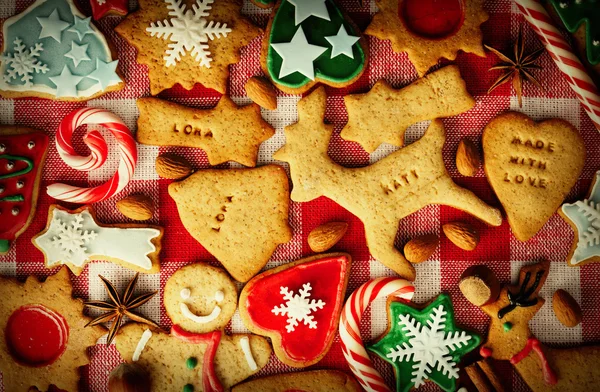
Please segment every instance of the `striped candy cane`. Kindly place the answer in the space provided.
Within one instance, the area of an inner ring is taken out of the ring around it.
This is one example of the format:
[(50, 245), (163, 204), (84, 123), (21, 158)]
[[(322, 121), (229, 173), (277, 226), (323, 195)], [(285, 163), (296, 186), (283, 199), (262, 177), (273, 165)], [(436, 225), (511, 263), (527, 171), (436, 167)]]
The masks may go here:
[(61, 121), (56, 134), (56, 147), (60, 156), (66, 164), (75, 169), (82, 171), (89, 171), (101, 167), (106, 161), (108, 154), (108, 148), (106, 142), (98, 130), (90, 130), (82, 139), (92, 152), (87, 157), (79, 156), (75, 151), (71, 142), (72, 135), (77, 127), (87, 124), (94, 124), (101, 125), (110, 130), (118, 142), (120, 154), (120, 162), (118, 170), (109, 181), (99, 186), (91, 188), (76, 187), (61, 183), (53, 184), (47, 187), (47, 194), (56, 199), (73, 203), (86, 204), (98, 202), (113, 196), (122, 190), (129, 182), (133, 175), (137, 160), (137, 150), (136, 143), (129, 129), (118, 116), (106, 110), (93, 108), (82, 108), (72, 112)]
[(351, 294), (346, 303), (343, 310), (339, 327), (342, 351), (352, 371), (360, 383), (367, 392), (390, 392), (381, 375), (374, 367), (364, 347), (360, 332), (360, 323), (363, 313), (375, 299), (392, 295), (401, 299), (410, 301), (414, 293), (414, 286), (406, 280), (395, 278), (378, 278), (364, 284)]
[(558, 29), (555, 27), (551, 18), (540, 2), (536, 0), (515, 0), (516, 5), (542, 41), (551, 56), (575, 93), (597, 129), (600, 131), (600, 98), (597, 88), (579, 59), (574, 53), (569, 45), (563, 38)]

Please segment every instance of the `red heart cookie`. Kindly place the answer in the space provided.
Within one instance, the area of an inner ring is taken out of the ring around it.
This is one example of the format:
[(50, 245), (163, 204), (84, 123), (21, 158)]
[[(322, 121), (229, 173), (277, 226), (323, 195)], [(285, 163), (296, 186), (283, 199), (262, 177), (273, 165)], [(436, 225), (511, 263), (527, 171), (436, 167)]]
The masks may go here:
[(343, 253), (332, 253), (305, 258), (267, 271), (253, 278), (244, 288), (241, 294), (239, 308), (243, 322), (251, 332), (272, 338), (275, 353), (282, 362), (292, 367), (307, 367), (320, 361), (330, 348), (337, 329), (351, 266), (351, 256)]

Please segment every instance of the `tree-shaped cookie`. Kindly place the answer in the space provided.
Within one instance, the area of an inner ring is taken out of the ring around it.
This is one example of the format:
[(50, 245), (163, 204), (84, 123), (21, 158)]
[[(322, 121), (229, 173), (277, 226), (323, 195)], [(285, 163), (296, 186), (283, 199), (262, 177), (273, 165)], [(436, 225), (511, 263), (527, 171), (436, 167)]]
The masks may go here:
[(390, 40), (394, 51), (399, 52), (407, 52), (410, 59), (421, 77), (442, 57), (454, 61), (459, 50), (484, 57), (485, 53), (482, 44), (482, 33), (479, 26), (488, 19), (488, 14), (484, 11), (483, 0), (377, 0), (378, 11), (365, 33), (383, 40)]
[(8, 252), (11, 242), (26, 230), (33, 219), (36, 209), (42, 170), (45, 160), (49, 140), (47, 135), (32, 129), (13, 127), (0, 127), (0, 255)]
[(574, 33), (585, 25), (585, 47), (587, 59), (590, 64), (595, 65), (600, 64), (600, 4), (595, 0), (550, 0), (560, 18), (569, 32)]
[(104, 36), (91, 22), (91, 17), (86, 17), (77, 9), (72, 0), (38, 0), (21, 13), (6, 20), (3, 24), (3, 45), (0, 60), (0, 91), (4, 97), (23, 97), (32, 96), (70, 101), (87, 100), (110, 91), (121, 89), (124, 84), (117, 72), (118, 61), (112, 53), (109, 45)]
[(463, 210), (493, 226), (499, 226), (502, 221), (500, 212), (486, 204), (471, 192), (455, 184), (447, 172), (441, 152), (445, 141), (445, 131), (441, 120), (434, 121), (420, 140), (390, 155), (371, 166), (360, 168), (345, 168), (332, 161), (327, 152), (334, 126), (324, 123), (326, 96), (324, 88), (320, 88), (298, 102), (299, 122), (285, 128), (286, 144), (273, 157), (289, 163), (293, 183), (292, 200), (300, 202), (310, 201), (320, 196), (326, 196), (348, 210), (364, 223), (367, 243), (372, 256), (408, 280), (415, 280), (415, 269), (394, 246), (399, 220), (430, 204), (442, 204)]
[(359, 79), (366, 68), (367, 60), (367, 45), (358, 28), (346, 17), (333, 0), (281, 0), (272, 13), (263, 43), (262, 58), (264, 71), (282, 91), (294, 94), (301, 94), (319, 82), (336, 87), (343, 87)]
[(81, 300), (72, 298), (72, 289), (68, 269), (63, 268), (42, 282), (34, 277), (29, 277), (23, 284), (14, 279), (0, 277), (0, 355), (0, 370), (6, 391), (28, 391), (31, 386), (45, 392), (52, 384), (62, 390), (77, 391), (80, 375), (79, 368), (88, 364), (87, 348), (94, 345), (106, 331), (100, 326), (88, 328), (83, 327), (91, 319), (83, 314), (83, 304)]

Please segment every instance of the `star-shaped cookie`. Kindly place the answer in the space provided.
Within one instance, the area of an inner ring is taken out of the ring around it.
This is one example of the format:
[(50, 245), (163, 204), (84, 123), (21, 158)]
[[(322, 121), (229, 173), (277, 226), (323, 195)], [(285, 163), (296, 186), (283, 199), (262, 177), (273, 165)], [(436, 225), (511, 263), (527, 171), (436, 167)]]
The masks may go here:
[(400, 52), (407, 52), (419, 75), (423, 76), (441, 58), (454, 60), (459, 50), (484, 57), (485, 53), (482, 44), (482, 34), (479, 26), (489, 18), (483, 7), (483, 0), (448, 0), (441, 2), (433, 0), (377, 0), (378, 11), (365, 33), (383, 40), (391, 40), (393, 51)]
[(139, 0), (140, 9), (130, 15), (114, 29), (138, 50), (137, 61), (148, 66), (151, 92), (154, 95), (179, 83), (186, 89), (192, 89), (195, 83), (201, 83), (204, 87), (211, 88), (223, 94), (227, 91), (230, 64), (238, 63), (240, 56), (240, 49), (261, 34), (261, 30), (240, 14), (242, 4), (241, 0)]

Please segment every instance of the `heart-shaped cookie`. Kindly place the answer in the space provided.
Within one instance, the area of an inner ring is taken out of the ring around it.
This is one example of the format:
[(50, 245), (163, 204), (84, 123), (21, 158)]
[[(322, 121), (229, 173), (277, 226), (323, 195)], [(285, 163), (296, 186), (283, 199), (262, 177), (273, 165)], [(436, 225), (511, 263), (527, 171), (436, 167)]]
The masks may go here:
[(537, 123), (524, 114), (513, 112), (508, 112), (495, 117), (485, 128), (483, 134), (484, 168), (489, 182), (506, 212), (507, 218), (515, 237), (521, 241), (527, 241), (537, 233), (560, 206), (580, 175), (585, 161), (585, 145), (577, 129), (567, 122), (559, 119), (551, 119)]
[(272, 338), (275, 353), (282, 362), (292, 367), (306, 367), (320, 361), (330, 348), (337, 330), (350, 270), (351, 257), (343, 252), (309, 257), (269, 270), (253, 278), (244, 288), (240, 296), (239, 307), (241, 318), (251, 332)]

